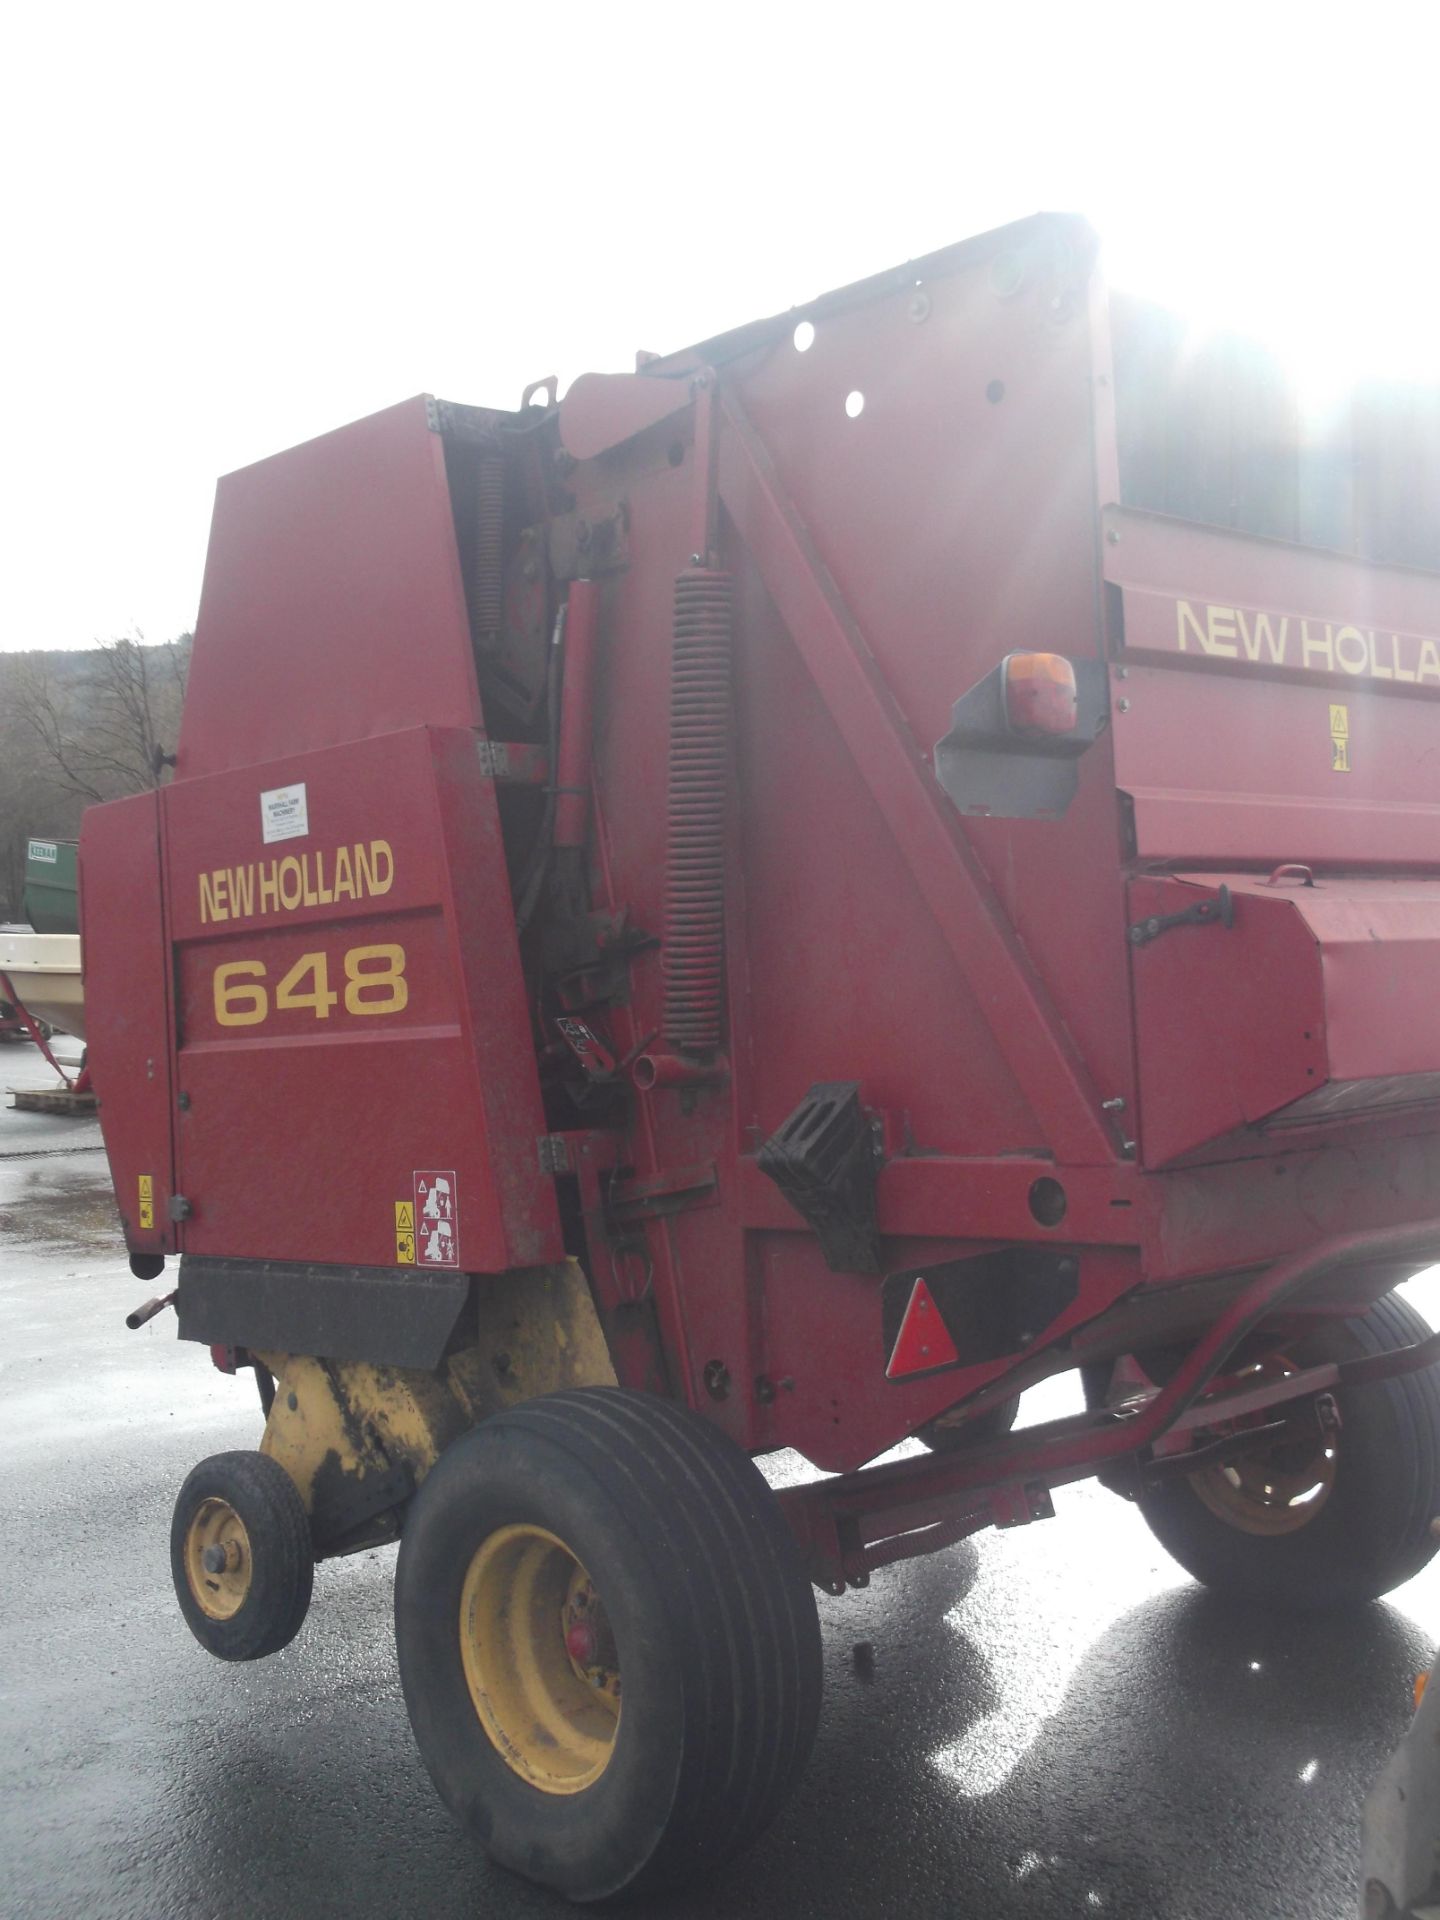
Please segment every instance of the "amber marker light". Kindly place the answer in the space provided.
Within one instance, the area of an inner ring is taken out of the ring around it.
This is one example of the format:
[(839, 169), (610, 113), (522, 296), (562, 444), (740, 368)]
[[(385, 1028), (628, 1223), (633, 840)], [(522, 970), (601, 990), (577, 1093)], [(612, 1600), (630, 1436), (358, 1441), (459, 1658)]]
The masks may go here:
[(1004, 700), (1007, 724), (1014, 733), (1059, 735), (1071, 732), (1076, 728), (1078, 707), (1076, 679), (1073, 663), (1063, 655), (1039, 652), (1016, 652), (1006, 657), (1003, 669)]

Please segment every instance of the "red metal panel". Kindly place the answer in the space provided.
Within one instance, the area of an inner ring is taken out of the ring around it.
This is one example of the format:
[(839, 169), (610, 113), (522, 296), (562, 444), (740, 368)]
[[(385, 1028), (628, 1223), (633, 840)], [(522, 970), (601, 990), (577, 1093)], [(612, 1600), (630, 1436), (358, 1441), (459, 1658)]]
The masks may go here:
[[(91, 1071), (111, 1173), (129, 1250), (154, 1254), (175, 1251), (175, 1234), (168, 1214), (173, 1180), (169, 979), (164, 924), (158, 794), (147, 793), (88, 809), (82, 823), (79, 856), (81, 932), (87, 1027), (91, 1038)], [(150, 1225), (142, 1225), (148, 1182)]]
[(995, 1043), (1062, 1158), (1092, 1163), (1113, 1158), (1115, 1147), (1101, 1120), (1098, 1099), (1023, 950), (974, 862), (953, 807), (931, 776), (860, 633), (811, 553), (803, 530), (782, 496), (753, 432), (732, 402), (720, 457), (722, 498), (897, 845), (897, 849), (979, 999)]
[[(467, 730), (413, 730), (166, 789), (167, 845), (177, 982), (177, 1085), (189, 1102), (179, 1116), (178, 1182), (193, 1211), (184, 1229), (185, 1250), (244, 1257), (424, 1267), (423, 1255), (400, 1240), (397, 1205), (412, 1198), (416, 1170), (453, 1169), (458, 1185), (461, 1267), (488, 1272), (561, 1256), (552, 1182), (539, 1169), (537, 1139), (545, 1131), (493, 789)], [(262, 837), (262, 792), (305, 784), (308, 833), (268, 843)]]
[(430, 427), (423, 395), (235, 473), (219, 482), (179, 744), (177, 778), (266, 762), (291, 754), (418, 725), (479, 726), (481, 718), (442, 442)]
[(1273, 888), (1256, 876), (1231, 875), (1228, 883), (1237, 898), (1257, 899), (1282, 892), (1317, 944), (1323, 984), (1328, 1075), (1334, 1081), (1351, 1082), (1440, 1071), (1440, 896), (1440, 883), (1418, 879), (1319, 876), (1308, 886), (1290, 876)]
[[(1158, 1166), (1257, 1121), (1320, 1084), (1324, 1077), (1324, 997), (1314, 942), (1284, 899), (1236, 902), (1234, 926), (1182, 924), (1134, 951), (1132, 963), (1139, 1079), (1139, 1139), (1143, 1165)], [(1129, 890), (1131, 921), (1181, 912), (1197, 901), (1214, 899), (1214, 887), (1173, 879), (1136, 879)]]
[(1124, 679), (1113, 708), (1116, 783), (1133, 801), (1136, 850), (1140, 857), (1212, 862), (1293, 860), (1415, 866), (1440, 862), (1440, 763), (1433, 750), (1440, 679), (1440, 575), (1364, 567), (1359, 561), (1114, 509), (1106, 515), (1105, 574), (1123, 593)]
[(1275, 1118), (1314, 1119), (1435, 1100), (1440, 1049), (1434, 1009), (1440, 997), (1440, 882), (1325, 876), (1303, 885), (1294, 874), (1269, 879), (1241, 872), (1133, 881), (1129, 896), (1134, 921), (1174, 913), (1227, 887), (1233, 900), (1234, 925), (1176, 926), (1133, 952), (1133, 971), (1141, 1098), (1140, 1137), (1146, 1165), (1162, 1164), (1226, 1134)]

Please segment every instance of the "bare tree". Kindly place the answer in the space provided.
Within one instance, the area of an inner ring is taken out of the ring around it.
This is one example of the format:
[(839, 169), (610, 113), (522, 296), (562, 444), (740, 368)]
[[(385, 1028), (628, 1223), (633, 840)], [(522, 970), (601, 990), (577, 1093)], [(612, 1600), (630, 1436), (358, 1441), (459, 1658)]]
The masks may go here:
[(79, 672), (60, 677), (55, 670), (55, 656), (28, 656), (16, 674), (15, 707), (49, 778), (64, 791), (90, 803), (154, 787), (163, 776), (159, 753), (174, 748), (190, 648), (189, 634), (171, 643), (148, 647), (141, 636), (108, 642), (83, 657)]
[(147, 646), (139, 635), (84, 652), (0, 653), (0, 920), (20, 913), (26, 848), (29, 837), (75, 838), (86, 805), (156, 786), (164, 776), (156, 752), (174, 749), (191, 646), (188, 634), (163, 646)]

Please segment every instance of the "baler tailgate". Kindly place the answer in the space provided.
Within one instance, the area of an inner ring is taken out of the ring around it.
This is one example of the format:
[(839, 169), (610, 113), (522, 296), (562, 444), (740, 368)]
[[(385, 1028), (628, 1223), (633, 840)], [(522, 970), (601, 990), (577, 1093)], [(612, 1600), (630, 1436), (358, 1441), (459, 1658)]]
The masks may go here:
[[(177, 976), (178, 1183), (187, 1206), (183, 1244), (189, 1254), (488, 1272), (558, 1257), (553, 1188), (540, 1170), (535, 1142), (544, 1129), (493, 791), (469, 732), (419, 729), (192, 783), (171, 816), (168, 844)], [(237, 1135), (256, 1149), (236, 1155)]]

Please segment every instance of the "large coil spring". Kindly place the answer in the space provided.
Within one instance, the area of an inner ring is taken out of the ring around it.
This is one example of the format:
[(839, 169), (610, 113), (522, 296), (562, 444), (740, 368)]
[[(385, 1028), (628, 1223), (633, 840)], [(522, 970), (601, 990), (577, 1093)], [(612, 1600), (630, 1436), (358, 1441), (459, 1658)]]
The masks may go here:
[(696, 569), (679, 574), (675, 587), (670, 718), (667, 885), (663, 955), (665, 1040), (674, 1048), (693, 1055), (709, 1055), (720, 1047), (723, 988), (725, 809), (730, 743), (732, 634), (731, 577), (724, 572)]
[(492, 649), (498, 641), (503, 619), (503, 561), (505, 468), (503, 452), (488, 446), (481, 449), (478, 464), (471, 585), (471, 605), (476, 645)]

